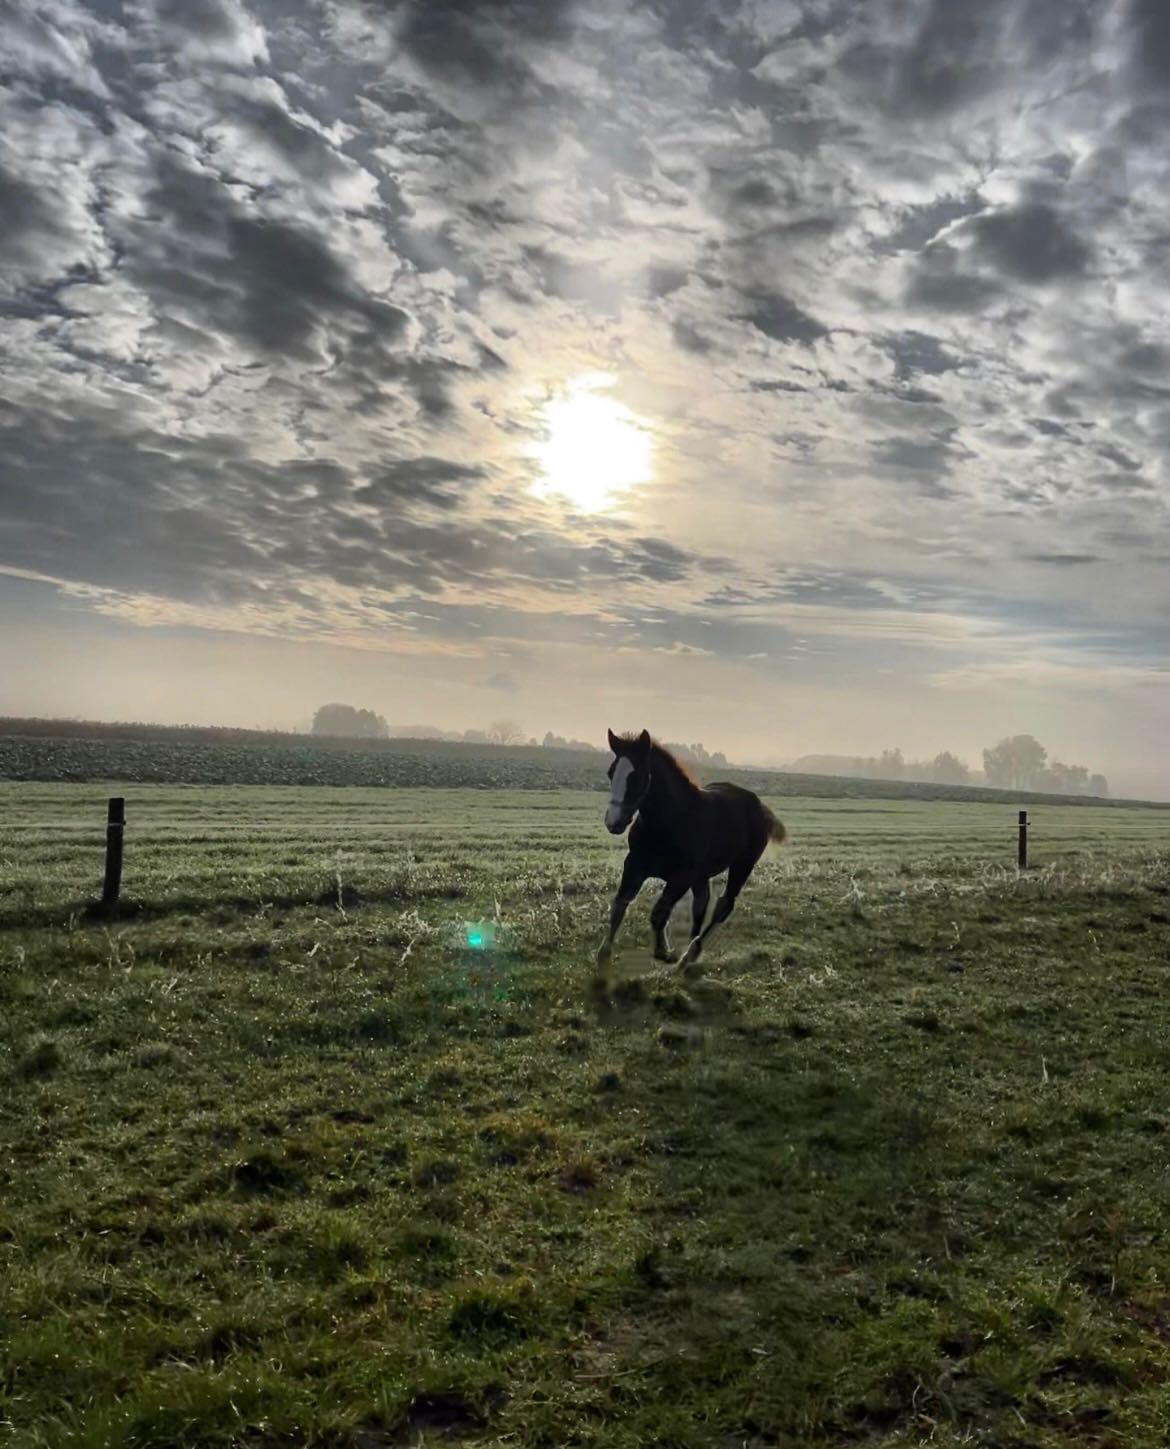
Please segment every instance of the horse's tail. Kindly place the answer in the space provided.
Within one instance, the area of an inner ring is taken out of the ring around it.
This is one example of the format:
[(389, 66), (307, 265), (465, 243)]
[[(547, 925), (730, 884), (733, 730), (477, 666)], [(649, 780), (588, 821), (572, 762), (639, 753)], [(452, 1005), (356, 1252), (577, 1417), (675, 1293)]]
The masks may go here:
[(789, 837), (784, 823), (766, 806), (762, 806), (769, 831), (769, 841), (781, 846)]

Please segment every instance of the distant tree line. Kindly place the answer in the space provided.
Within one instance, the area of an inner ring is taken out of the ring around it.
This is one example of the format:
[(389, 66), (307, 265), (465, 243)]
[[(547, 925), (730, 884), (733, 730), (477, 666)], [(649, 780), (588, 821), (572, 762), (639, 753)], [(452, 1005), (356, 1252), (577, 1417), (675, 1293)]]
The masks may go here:
[[(527, 735), (519, 723), (511, 719), (499, 719), (485, 728), (471, 728), (461, 731), (444, 730), (429, 724), (421, 724), (390, 727), (383, 716), (371, 710), (338, 703), (332, 703), (318, 707), (312, 719), (311, 735), (357, 739), (383, 739), (398, 738), (432, 740), (459, 743), (538, 747), (538, 740)], [(543, 742), (546, 746), (597, 751), (599, 746), (576, 740), (568, 741), (548, 733)]]
[(1106, 778), (1100, 773), (1090, 773), (1087, 767), (1048, 760), (1047, 751), (1033, 736), (1024, 734), (1003, 739), (994, 747), (983, 751), (985, 783), (1005, 788), (1108, 797), (1109, 790)]
[(578, 751), (591, 751), (600, 752), (600, 746), (578, 739), (562, 737), (550, 731), (545, 734), (541, 743), (544, 748), (562, 749)]
[[(981, 786), (1007, 792), (1054, 793), (1085, 799), (1111, 797), (1105, 775), (1049, 758), (1046, 750), (1031, 734), (1006, 737), (983, 752), (983, 770), (976, 770), (947, 750), (928, 760), (906, 760), (900, 749), (888, 749), (876, 756), (806, 755), (784, 767), (785, 772), (831, 777), (848, 777), (940, 786)], [(10, 717), (0, 719), (0, 735), (95, 740), (182, 740), (187, 743), (294, 745), (304, 732), (210, 726), (168, 726), (137, 722), (108, 722)], [(501, 720), (484, 730), (443, 731), (429, 725), (388, 726), (384, 718), (373, 711), (337, 704), (320, 707), (312, 719), (313, 736), (362, 740), (439, 741), (470, 744), (522, 744), (539, 749), (537, 739), (526, 736), (514, 721)], [(700, 744), (670, 746), (681, 758), (716, 768), (731, 768), (722, 752), (709, 752)], [(604, 748), (585, 741), (562, 737), (549, 731), (541, 742), (545, 748), (605, 754)]]
[[(798, 772), (897, 781), (913, 781), (943, 785), (980, 785), (1020, 791), (1108, 797), (1109, 789), (1106, 777), (1085, 767), (1049, 759), (1046, 749), (1030, 734), (1017, 734), (983, 750), (983, 769), (979, 772), (948, 750), (926, 760), (907, 760), (900, 748), (885, 749), (877, 756), (859, 757), (809, 755), (797, 760), (789, 768)], [(485, 729), (445, 732), (427, 724), (391, 729), (383, 716), (369, 709), (334, 703), (321, 706), (313, 716), (313, 735), (363, 739), (418, 738), (477, 744), (538, 747), (538, 740), (527, 735), (517, 720), (500, 718)], [(666, 747), (686, 762), (718, 768), (729, 766), (723, 751), (709, 752), (702, 743), (668, 743)], [(560, 736), (549, 730), (540, 743), (544, 748), (599, 752), (601, 747), (586, 741)]]
[(665, 747), (679, 759), (692, 763), (708, 765), (716, 767), (725, 767), (729, 764), (726, 756), (721, 752), (708, 752), (701, 743), (685, 744), (665, 742)]
[[(320, 707), (313, 716), (312, 735), (348, 738), (375, 739), (401, 738), (430, 739), (467, 743), (538, 747), (536, 738), (528, 736), (519, 723), (512, 719), (498, 719), (486, 729), (469, 729), (462, 731), (444, 731), (428, 724), (390, 728), (384, 717), (368, 709), (360, 709), (344, 704), (329, 704)], [(702, 743), (667, 743), (666, 747), (686, 762), (715, 767), (727, 767), (729, 762), (723, 752), (709, 752)], [(544, 748), (594, 752), (603, 752), (602, 746), (584, 740), (564, 737), (549, 730), (538, 744)]]
[(1087, 767), (1048, 759), (1047, 750), (1031, 735), (1022, 734), (1004, 738), (983, 752), (983, 771), (976, 770), (947, 750), (928, 760), (906, 760), (900, 748), (886, 749), (876, 756), (858, 757), (805, 755), (788, 768), (805, 773), (835, 774), (874, 779), (914, 781), (946, 785), (980, 785), (1013, 790), (1108, 797), (1108, 780), (1100, 773), (1091, 773)]
[[(692, 763), (707, 764), (717, 767), (724, 767), (728, 765), (728, 760), (722, 752), (708, 752), (701, 743), (687, 744), (664, 742), (666, 747), (679, 758)], [(542, 743), (543, 747), (586, 751), (603, 752), (600, 746), (582, 740), (563, 737), (550, 731), (544, 737)]]

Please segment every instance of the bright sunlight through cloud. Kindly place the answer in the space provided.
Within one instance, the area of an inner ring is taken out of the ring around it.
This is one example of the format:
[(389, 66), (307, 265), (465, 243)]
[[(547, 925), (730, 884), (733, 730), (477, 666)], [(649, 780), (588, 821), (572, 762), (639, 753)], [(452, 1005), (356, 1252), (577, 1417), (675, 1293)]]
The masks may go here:
[(622, 404), (602, 394), (616, 380), (602, 375), (575, 378), (561, 396), (546, 405), (544, 413), (546, 437), (529, 451), (543, 467), (534, 491), (560, 496), (584, 513), (600, 512), (613, 505), (616, 495), (653, 478), (652, 445), (647, 423)]

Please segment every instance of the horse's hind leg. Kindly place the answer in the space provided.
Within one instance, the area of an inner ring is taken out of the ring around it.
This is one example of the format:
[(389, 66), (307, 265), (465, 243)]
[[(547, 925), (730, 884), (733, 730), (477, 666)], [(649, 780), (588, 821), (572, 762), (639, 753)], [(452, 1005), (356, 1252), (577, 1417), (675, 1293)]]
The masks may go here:
[(759, 856), (754, 855), (734, 861), (729, 870), (724, 891), (717, 900), (711, 921), (702, 931), (696, 933), (680, 963), (682, 967), (690, 966), (699, 959), (704, 945), (711, 933), (731, 915), (737, 898), (754, 868)]
[(653, 959), (672, 965), (678, 959), (677, 954), (672, 951), (669, 936), (669, 920), (675, 905), (692, 885), (692, 877), (685, 875), (669, 880), (652, 910), (650, 918), (655, 940)]
[(692, 891), (692, 922), (691, 939), (699, 936), (702, 930), (710, 900), (710, 881), (706, 877), (695, 882)]

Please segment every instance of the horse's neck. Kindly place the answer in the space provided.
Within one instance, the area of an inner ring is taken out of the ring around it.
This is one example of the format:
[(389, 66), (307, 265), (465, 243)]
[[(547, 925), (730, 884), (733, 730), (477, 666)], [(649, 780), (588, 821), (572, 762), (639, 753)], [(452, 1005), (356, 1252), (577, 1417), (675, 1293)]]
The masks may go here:
[(695, 793), (687, 789), (684, 782), (678, 780), (667, 770), (655, 771), (653, 786), (639, 812), (646, 826), (652, 830), (668, 829), (685, 815), (690, 795)]

